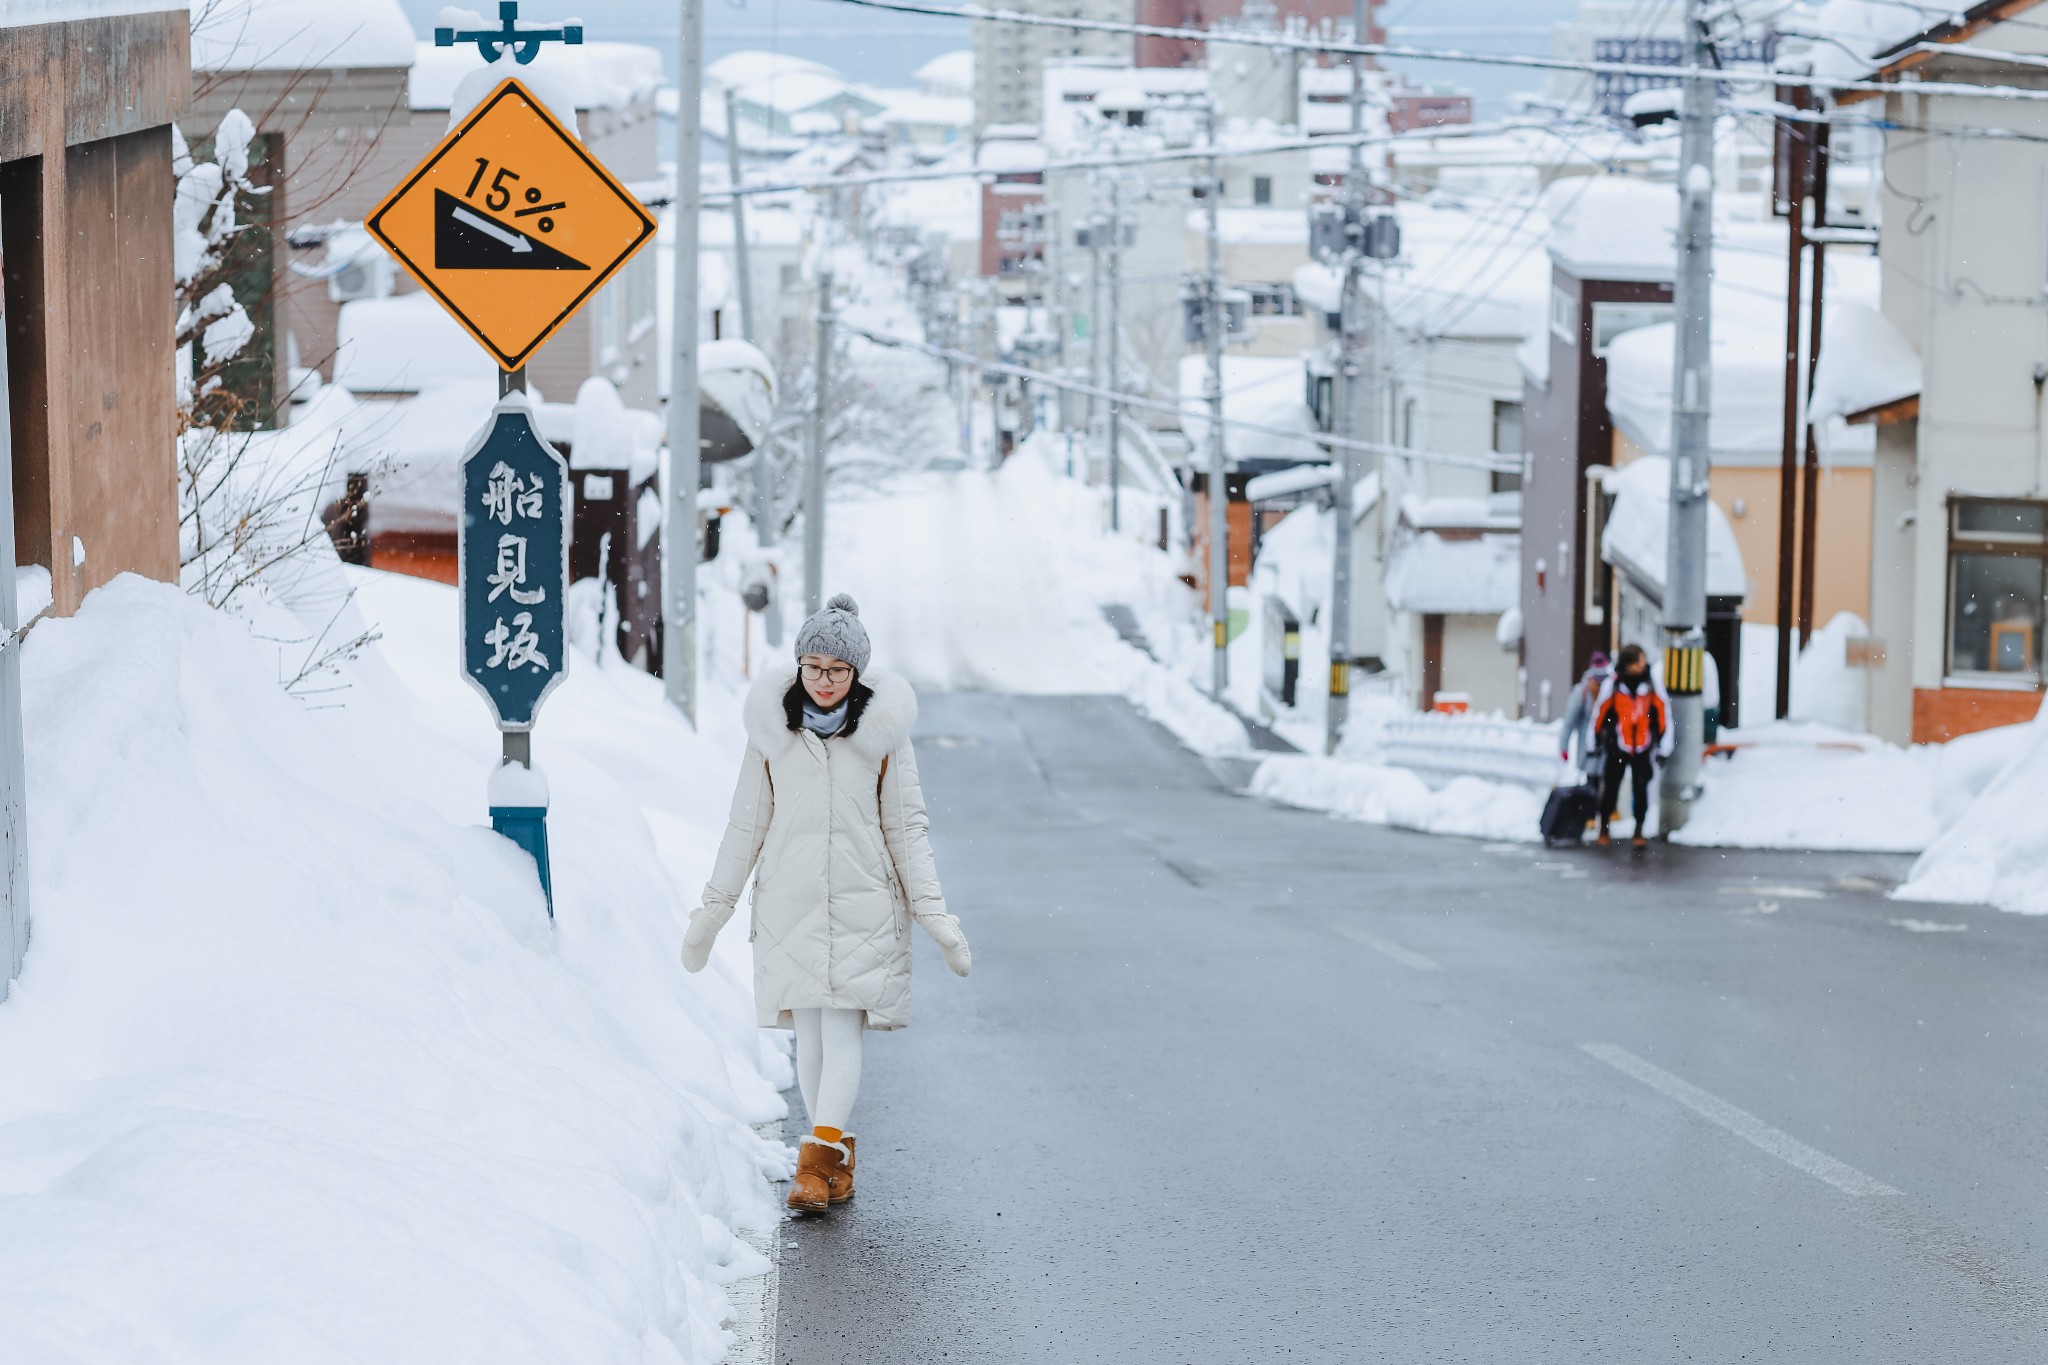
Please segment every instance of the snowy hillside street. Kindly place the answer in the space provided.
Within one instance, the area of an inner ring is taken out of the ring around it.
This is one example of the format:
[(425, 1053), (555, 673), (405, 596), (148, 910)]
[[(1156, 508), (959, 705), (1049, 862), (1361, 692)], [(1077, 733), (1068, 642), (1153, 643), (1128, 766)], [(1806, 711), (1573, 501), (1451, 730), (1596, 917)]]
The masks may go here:
[(0, 0), (0, 1365), (1408, 1365), (2048, 1363), (2048, 199), (2048, 0), (732, 0), (491, 0)]

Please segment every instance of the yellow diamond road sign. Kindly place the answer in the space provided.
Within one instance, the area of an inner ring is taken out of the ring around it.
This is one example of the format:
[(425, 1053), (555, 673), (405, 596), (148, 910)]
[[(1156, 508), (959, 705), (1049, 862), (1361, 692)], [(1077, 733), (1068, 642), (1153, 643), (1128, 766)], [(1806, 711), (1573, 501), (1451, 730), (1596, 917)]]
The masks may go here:
[(657, 224), (635, 197), (516, 79), (506, 79), (367, 217), (366, 228), (508, 370), (518, 368), (652, 236)]

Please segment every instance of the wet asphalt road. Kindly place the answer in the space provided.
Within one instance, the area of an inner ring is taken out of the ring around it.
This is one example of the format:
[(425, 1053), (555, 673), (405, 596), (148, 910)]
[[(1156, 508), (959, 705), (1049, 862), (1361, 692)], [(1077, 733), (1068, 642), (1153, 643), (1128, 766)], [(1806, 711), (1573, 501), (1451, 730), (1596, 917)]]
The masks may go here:
[(837, 1215), (785, 1224), (777, 1355), (790, 1365), (947, 1362), (2048, 1361), (2048, 1140), (2043, 1140), (2043, 1020), (2048, 1017), (2048, 923), (1981, 910), (1887, 902), (1877, 889), (1904, 870), (1896, 858), (1684, 850), (1548, 852), (1382, 830), (1247, 800), (1115, 698), (928, 697), (917, 733), (943, 879), (976, 947), (975, 976), (955, 981), (920, 933), (912, 1028), (870, 1038), (860, 1110), (860, 1194)]

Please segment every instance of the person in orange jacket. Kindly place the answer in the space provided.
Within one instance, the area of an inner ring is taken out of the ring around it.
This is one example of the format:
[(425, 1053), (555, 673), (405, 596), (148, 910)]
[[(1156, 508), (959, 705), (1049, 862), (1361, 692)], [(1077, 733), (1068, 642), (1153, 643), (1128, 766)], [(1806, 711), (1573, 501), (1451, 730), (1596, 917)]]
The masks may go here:
[(1674, 743), (1669, 702), (1662, 688), (1652, 676), (1647, 656), (1639, 645), (1625, 645), (1617, 658), (1613, 676), (1602, 686), (1592, 727), (1606, 755), (1598, 845), (1611, 844), (1610, 826), (1617, 810), (1623, 773), (1630, 777), (1635, 825), (1632, 843), (1637, 849), (1646, 846), (1644, 824), (1649, 808), (1649, 793), (1656, 766), (1671, 755)]

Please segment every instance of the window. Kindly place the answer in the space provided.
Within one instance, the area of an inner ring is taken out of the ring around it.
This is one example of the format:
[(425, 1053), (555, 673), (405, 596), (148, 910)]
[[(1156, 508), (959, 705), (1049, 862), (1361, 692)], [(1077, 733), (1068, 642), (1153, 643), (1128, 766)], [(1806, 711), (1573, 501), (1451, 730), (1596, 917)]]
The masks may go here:
[(1576, 345), (1577, 321), (1577, 299), (1562, 288), (1554, 286), (1551, 293), (1550, 328), (1552, 334), (1569, 345)]
[(1595, 302), (1592, 307), (1593, 350), (1596, 356), (1604, 357), (1612, 341), (1626, 332), (1672, 320), (1674, 313), (1673, 305), (1666, 303), (1637, 303)]
[(1977, 674), (2030, 683), (2040, 680), (2044, 599), (2048, 593), (2048, 503), (1959, 500), (1952, 504), (1949, 549), (1949, 650), (1947, 671), (1951, 674)]
[(1255, 176), (1253, 180), (1253, 187), (1252, 198), (1255, 206), (1269, 206), (1272, 201), (1272, 178), (1268, 176)]
[[(1518, 400), (1495, 399), (1493, 403), (1493, 436), (1492, 449), (1498, 454), (1515, 456), (1519, 461), (1524, 452), (1523, 423), (1523, 404)], [(1522, 480), (1520, 473), (1495, 470), (1490, 477), (1493, 492), (1508, 492), (1521, 490)]]
[(1244, 292), (1249, 295), (1252, 314), (1259, 316), (1295, 316), (1301, 311), (1290, 285), (1283, 284), (1252, 283), (1244, 286)]

